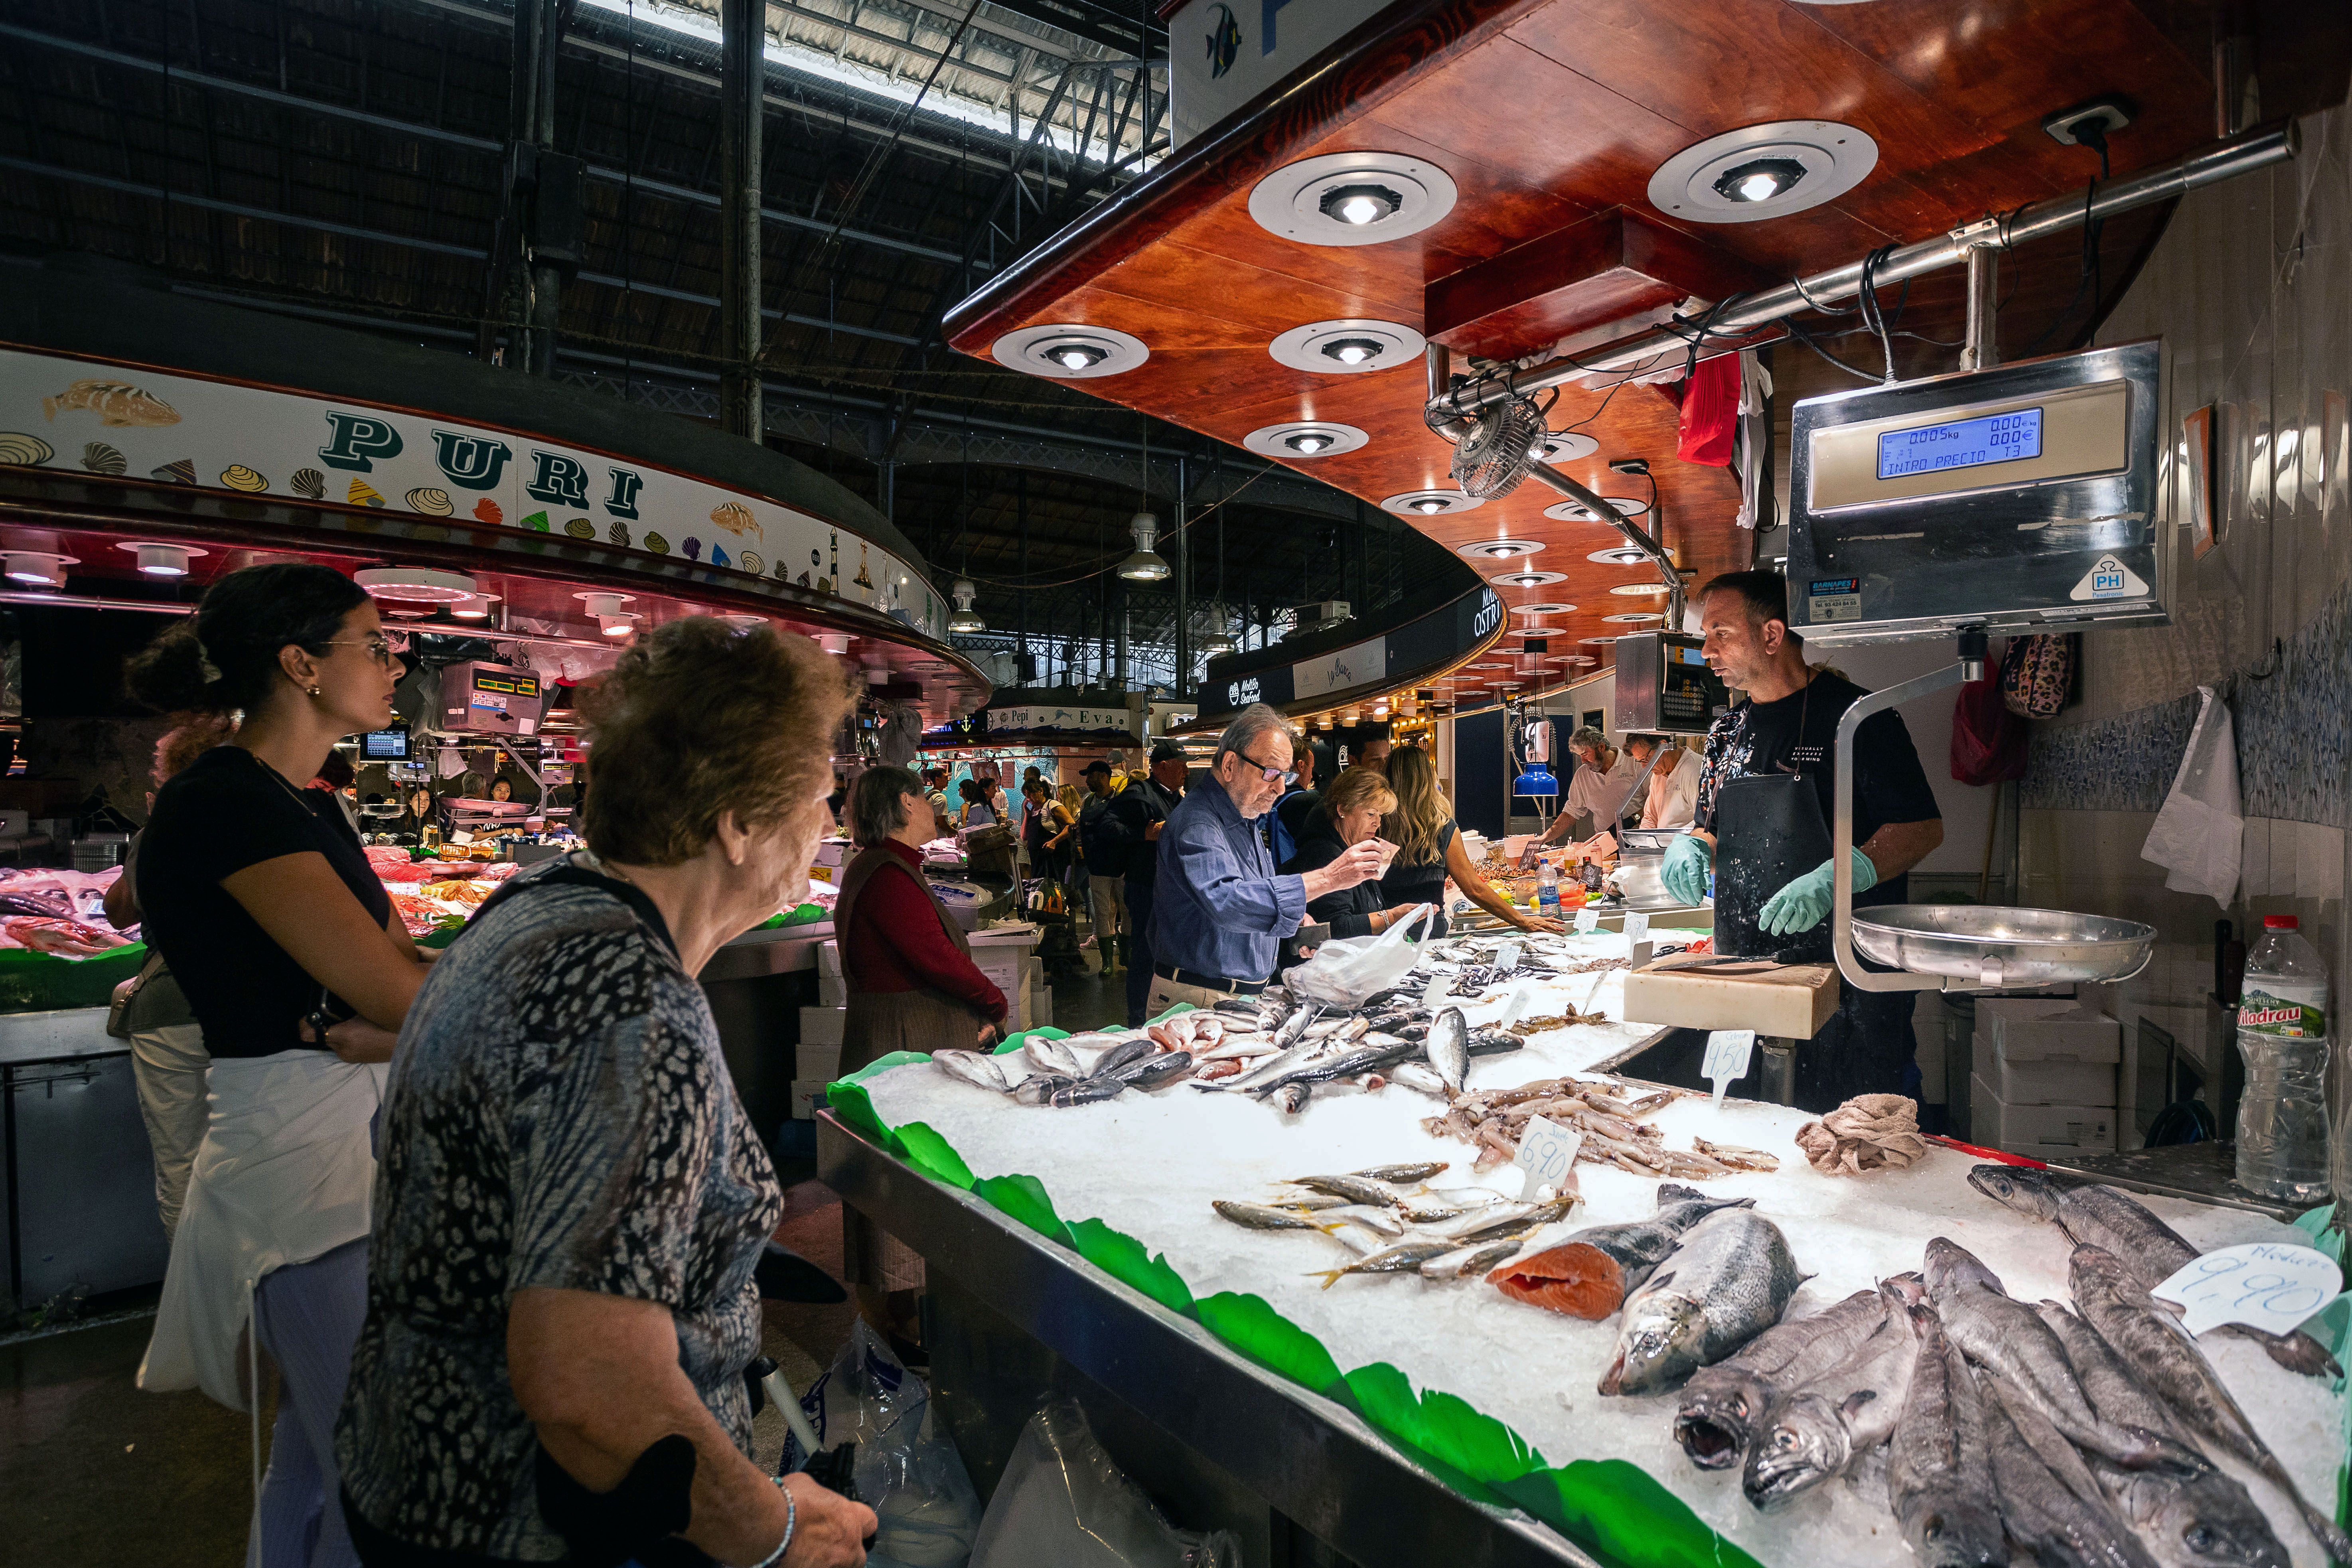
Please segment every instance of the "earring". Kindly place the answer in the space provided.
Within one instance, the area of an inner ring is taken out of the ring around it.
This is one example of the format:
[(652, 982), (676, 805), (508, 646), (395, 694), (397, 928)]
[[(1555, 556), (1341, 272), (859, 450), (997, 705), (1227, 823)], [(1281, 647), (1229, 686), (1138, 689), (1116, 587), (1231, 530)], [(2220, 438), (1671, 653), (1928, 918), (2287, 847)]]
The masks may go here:
[(322, 689), (320, 685), (314, 684), (308, 688), (307, 694), (314, 700), (320, 698), (322, 694)]

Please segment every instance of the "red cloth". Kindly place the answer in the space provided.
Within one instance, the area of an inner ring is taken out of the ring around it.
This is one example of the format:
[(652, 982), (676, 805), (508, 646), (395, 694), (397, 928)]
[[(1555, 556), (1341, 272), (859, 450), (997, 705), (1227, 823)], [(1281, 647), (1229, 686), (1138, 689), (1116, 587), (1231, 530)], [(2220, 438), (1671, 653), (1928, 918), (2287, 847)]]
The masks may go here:
[(925, 988), (968, 1004), (983, 1017), (1002, 1021), (1009, 1008), (1001, 992), (950, 939), (932, 906), (917, 852), (893, 839), (884, 847), (906, 863), (909, 876), (893, 875), (887, 867), (868, 878), (856, 898), (850, 927), (840, 937), (846, 984), (853, 989), (877, 993), (900, 993)]
[(1681, 400), (1677, 457), (1685, 462), (1723, 467), (1731, 461), (1740, 395), (1740, 359), (1738, 353), (1727, 353), (1701, 362), (1689, 377)]

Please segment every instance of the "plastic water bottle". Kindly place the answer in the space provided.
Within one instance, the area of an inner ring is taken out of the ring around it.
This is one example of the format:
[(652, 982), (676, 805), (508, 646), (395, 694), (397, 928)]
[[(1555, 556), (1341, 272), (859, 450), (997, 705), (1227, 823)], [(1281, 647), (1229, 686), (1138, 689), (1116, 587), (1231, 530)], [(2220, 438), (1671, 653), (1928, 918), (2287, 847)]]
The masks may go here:
[(1547, 860), (1542, 863), (1538, 879), (1538, 911), (1541, 917), (1557, 920), (1560, 913), (1560, 897), (1558, 868), (1554, 862)]
[(2245, 1081), (2237, 1126), (2236, 1179), (2252, 1193), (2299, 1203), (2319, 1204), (2329, 1194), (2331, 1139), (2325, 1080), (2328, 1054), (2329, 978), (2318, 954), (2301, 934), (2296, 916), (2266, 915), (2264, 935), (2248, 960), (2240, 1006), (2237, 1044), (2244, 1063)]

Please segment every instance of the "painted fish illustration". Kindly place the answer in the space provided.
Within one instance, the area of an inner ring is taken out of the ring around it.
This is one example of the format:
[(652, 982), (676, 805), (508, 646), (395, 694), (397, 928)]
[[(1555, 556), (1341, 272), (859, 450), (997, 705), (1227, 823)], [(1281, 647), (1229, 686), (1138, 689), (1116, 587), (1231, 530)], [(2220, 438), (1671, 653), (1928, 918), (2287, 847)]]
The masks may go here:
[(709, 515), (711, 522), (726, 531), (740, 534), (756, 526), (756, 519), (749, 509), (737, 502), (727, 501), (713, 509)]
[(181, 416), (168, 403), (130, 384), (100, 378), (90, 378), (74, 381), (62, 394), (42, 398), (45, 417), (52, 421), (62, 412), (89, 411), (98, 413), (101, 426), (119, 427), (157, 427), (178, 424)]

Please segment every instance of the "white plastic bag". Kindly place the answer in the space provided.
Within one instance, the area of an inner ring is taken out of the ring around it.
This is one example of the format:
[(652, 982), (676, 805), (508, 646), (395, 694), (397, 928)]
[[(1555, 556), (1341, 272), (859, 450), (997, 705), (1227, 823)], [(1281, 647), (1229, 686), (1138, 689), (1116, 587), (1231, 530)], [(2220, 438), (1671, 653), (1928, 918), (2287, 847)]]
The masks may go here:
[[(847, 1440), (856, 1442), (852, 1479), (857, 1499), (875, 1510), (879, 1521), (876, 1543), (866, 1561), (877, 1568), (963, 1568), (981, 1521), (981, 1504), (958, 1452), (934, 1427), (925, 1381), (903, 1367), (861, 1319), (831, 1369), (814, 1381), (799, 1402), (823, 1447), (830, 1451)], [(805, 1467), (809, 1457), (788, 1436), (782, 1467), (787, 1472)]]
[(2171, 789), (2143, 847), (2142, 858), (2168, 868), (2167, 888), (2211, 897), (2226, 910), (2233, 899), (2241, 874), (2244, 825), (2232, 715), (2210, 688), (2200, 687), (2200, 710)]
[(1370, 996), (1399, 983), (1416, 965), (1420, 952), (1413, 944), (1436, 911), (1434, 904), (1422, 903), (1403, 920), (1378, 936), (1328, 941), (1318, 947), (1312, 959), (1284, 973), (1283, 983), (1293, 995), (1326, 1005), (1353, 1008)]
[(971, 1568), (1242, 1568), (1239, 1542), (1228, 1532), (1194, 1533), (1175, 1529), (1160, 1515), (1139, 1488), (1109, 1460), (1076, 1404), (1063, 1399), (1045, 1405), (1025, 1427), (992, 1498), (972, 1550)]

